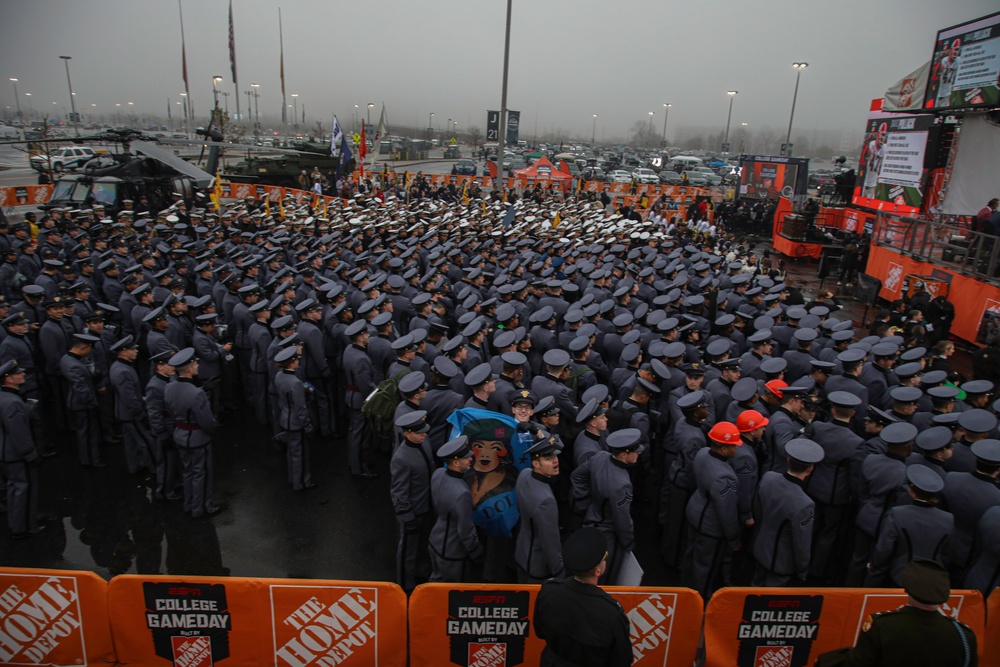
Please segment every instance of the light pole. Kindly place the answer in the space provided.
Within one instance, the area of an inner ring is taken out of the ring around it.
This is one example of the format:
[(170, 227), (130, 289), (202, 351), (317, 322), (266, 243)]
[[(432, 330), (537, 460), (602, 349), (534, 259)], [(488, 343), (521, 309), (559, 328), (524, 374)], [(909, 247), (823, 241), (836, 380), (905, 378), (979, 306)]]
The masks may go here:
[(74, 125), (75, 135), (79, 137), (79, 118), (76, 111), (75, 104), (75, 100), (70, 76), (69, 65), (69, 61), (73, 58), (70, 56), (59, 56), (59, 58), (64, 60), (70, 97), (72, 117)]
[(219, 92), (217, 86), (218, 82), (222, 81), (223, 77), (219, 75), (215, 75), (212, 77), (213, 89), (214, 108), (217, 109), (219, 108), (218, 101)]
[(650, 132), (652, 135), (653, 131), (653, 121), (654, 113), (655, 112), (652, 111), (648, 112), (650, 124)]
[(259, 110), (259, 105), (258, 101), (259, 97), (258, 90), (261, 84), (254, 83), (250, 84), (252, 90), (251, 93), (254, 103), (254, 115), (255, 119), (254, 126), (255, 139), (259, 140), (260, 133)]
[(291, 96), (293, 100), (293, 129), (297, 130), (299, 126), (298, 121), (297, 101), (298, 93), (293, 93), (289, 96)]
[(28, 103), (29, 109), (28, 118), (30, 119), (33, 115), (33, 110), (31, 98), (32, 94), (30, 93), (25, 93), (25, 94), (28, 99)]
[(115, 103), (116, 110), (115, 119), (116, 126), (120, 126), (121, 124), (120, 114), (121, 104), (119, 103)]
[(134, 112), (133, 108), (134, 104), (133, 102), (128, 102), (130, 123), (134, 124), (135, 122)]
[(730, 97), (729, 114), (728, 112), (726, 131), (724, 143), (724, 148), (723, 152), (729, 154), (728, 146), (731, 117), (734, 97), (739, 93), (735, 90), (726, 91)]
[(665, 110), (664, 113), (664, 120), (662, 140), (662, 145), (665, 149), (667, 145), (666, 139), (667, 119), (668, 119), (669, 109), (673, 105), (669, 103), (664, 103), (663, 106)]
[(745, 122), (741, 122), (741, 127), (742, 133), (741, 140), (740, 155), (745, 154), (745, 149), (747, 130), (749, 123)]
[(434, 112), (430, 112), (429, 115), (428, 130), (433, 133), (433, 120)]
[(792, 156), (792, 145), (790, 142), (790, 136), (794, 115), (801, 71), (807, 67), (809, 63), (801, 62), (796, 62), (791, 65), (796, 69), (796, 82), (794, 91), (789, 123), (788, 130), (786, 137), (784, 156)]
[(224, 110), (228, 117), (228, 98), (230, 94), (229, 92), (225, 91), (220, 91), (220, 93), (224, 98)]
[(182, 98), (182, 104), (184, 112), (185, 132), (185, 136), (190, 139), (189, 114), (189, 109), (186, 92), (181, 92), (180, 95)]
[(369, 126), (371, 125), (371, 121), (370, 116), (372, 108), (375, 106), (374, 103), (369, 102), (368, 104), (367, 102), (367, 122)]
[(357, 133), (358, 128), (359, 116), (360, 113), (358, 104), (354, 104), (354, 133)]
[(22, 114), (19, 103), (19, 98), (17, 89), (17, 85), (18, 79), (13, 77), (9, 79), (12, 83), (13, 87), (15, 96), (16, 108), (16, 114), (18, 119), (22, 118)]
[(593, 148), (595, 144), (596, 132), (596, 121), (598, 117), (598, 114), (592, 114), (593, 121), (592, 126), (592, 134), (591, 147)]

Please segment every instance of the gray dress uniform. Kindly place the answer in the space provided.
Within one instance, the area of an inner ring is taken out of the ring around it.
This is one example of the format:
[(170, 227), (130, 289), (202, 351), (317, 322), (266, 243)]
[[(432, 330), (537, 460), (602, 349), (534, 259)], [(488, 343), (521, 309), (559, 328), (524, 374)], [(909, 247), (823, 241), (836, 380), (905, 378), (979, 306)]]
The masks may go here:
[(519, 570), (519, 579), (523, 583), (541, 583), (549, 579), (561, 576), (563, 572), (562, 554), (559, 536), (559, 517), (557, 503), (553, 490), (558, 481), (558, 477), (548, 477), (539, 474), (530, 469), (521, 470), (514, 488), (520, 517), (520, 526), (515, 545), (514, 558)]
[(480, 561), (483, 557), (483, 550), (473, 522), (473, 508), (471, 491), (462, 474), (445, 468), (438, 468), (431, 476), (431, 496), (437, 517), (429, 536), (429, 551), (432, 567), (430, 581), (462, 582), (466, 580), (468, 561)]
[(915, 558), (925, 558), (941, 562), (946, 565), (950, 562), (948, 542), (954, 527), (954, 518), (952, 514), (926, 502), (915, 500), (913, 504), (894, 507), (887, 512), (882, 522), (871, 558), (872, 569), (879, 575), (887, 575), (889, 580), (869, 579), (865, 585), (902, 587), (902, 569)]
[(432, 385), (428, 390), (426, 396), (421, 402), (420, 407), (427, 411), (427, 420), (431, 427), (428, 439), (435, 443), (447, 441), (452, 428), (451, 424), (447, 422), (447, 418), (456, 410), (462, 408), (465, 401), (463, 397), (452, 390), (446, 385)]
[(598, 528), (604, 536), (608, 549), (608, 568), (602, 578), (602, 583), (614, 580), (626, 555), (631, 551), (634, 545), (634, 526), (631, 514), (633, 489), (627, 468), (608, 452), (598, 452), (571, 474), (573, 501), (577, 512), (584, 510), (583, 526)]
[[(288, 480), (294, 491), (301, 491), (315, 486), (312, 481), (309, 449), (305, 440), (306, 434), (312, 431), (313, 427), (309, 414), (305, 385), (292, 370), (283, 369), (279, 371), (275, 377), (275, 384), (279, 409), (279, 424), (282, 431), (286, 451), (287, 471)], [(294, 348), (288, 348), (284, 352), (294, 354)], [(279, 353), (278, 360), (283, 359)]]
[(434, 514), (431, 510), (431, 478), (435, 468), (433, 453), (429, 438), (419, 445), (404, 438), (393, 453), (390, 462), (390, 494), (396, 517), (399, 536), (397, 547), (397, 583), (408, 593), (422, 580), (426, 580), (431, 571), (428, 548), (429, 534), (434, 521)]
[(531, 389), (538, 395), (539, 399), (549, 396), (553, 397), (561, 415), (560, 424), (569, 424), (574, 423), (577, 415), (577, 407), (573, 401), (573, 393), (571, 389), (555, 377), (546, 373), (532, 378)]
[(372, 363), (364, 348), (353, 344), (344, 350), (343, 361), (346, 378), (346, 404), (350, 414), (348, 441), (349, 450), (348, 457), (350, 472), (356, 475), (362, 474), (369, 465), (367, 459), (369, 455), (370, 446), (365, 415), (360, 411), (365, 400), (375, 388)]
[(207, 394), (188, 378), (179, 378), (174, 382), (168, 384), (164, 391), (165, 408), (173, 417), (173, 441), (179, 452), (183, 470), (184, 510), (196, 518), (218, 511), (212, 503), (214, 480), (213, 452), (211, 435), (217, 426)]
[(787, 454), (785, 450), (785, 445), (800, 433), (803, 425), (798, 421), (796, 417), (783, 408), (779, 407), (771, 414), (763, 436), (765, 445), (766, 459), (762, 468), (767, 470), (781, 473), (785, 471), (787, 466)]
[(663, 527), (662, 548), (663, 557), (669, 566), (680, 567), (685, 546), (687, 522), (684, 518), (688, 501), (696, 486), (692, 466), (695, 455), (707, 445), (705, 427), (684, 418), (674, 424), (672, 436), (666, 439), (667, 450), (664, 459), (665, 476), (661, 486), (659, 523)]
[(267, 404), (268, 394), (268, 358), (267, 353), (271, 340), (271, 335), (266, 325), (255, 321), (248, 329), (247, 336), (250, 350), (248, 366), (250, 389), (250, 396), (258, 423), (263, 426), (270, 424), (270, 412)]
[(855, 520), (858, 531), (855, 538), (854, 554), (849, 572), (848, 585), (858, 586), (862, 584), (864, 579), (864, 566), (869, 560), (882, 523), (887, 512), (897, 505), (909, 504), (910, 498), (905, 485), (906, 465), (904, 460), (891, 454), (884, 455), (871, 455), (865, 458), (861, 466), (861, 479), (858, 497), (859, 507)]
[(768, 471), (761, 478), (755, 501), (755, 535), (753, 554), (758, 565), (753, 581), (753, 586), (787, 586), (793, 579), (806, 580), (812, 553), (813, 529), (815, 510), (815, 502), (805, 493), (803, 481), (787, 473)]
[(115, 393), (115, 418), (121, 425), (127, 466), (130, 473), (136, 473), (145, 467), (152, 473), (156, 470), (158, 455), (155, 450), (149, 430), (141, 383), (138, 375), (132, 364), (119, 359), (112, 364), (109, 373), (110, 381)]
[(692, 466), (696, 489), (687, 503), (685, 514), (689, 526), (692, 530), (682, 569), (682, 582), (700, 592), (706, 600), (716, 588), (717, 579), (734, 546), (739, 543), (741, 528), (739, 517), (739, 481), (728, 460), (709, 448), (702, 448), (695, 456)]
[(0, 462), (6, 482), (7, 521), (12, 534), (16, 535), (38, 531), (38, 465), (41, 459), (32, 435), (28, 407), (16, 389), (2, 388), (0, 392)]
[(1000, 584), (1000, 506), (995, 506), (985, 512), (979, 521), (977, 532), (978, 553), (971, 565), (965, 577), (963, 587), (978, 590), (986, 597)]
[(168, 377), (154, 373), (147, 383), (145, 391), (145, 407), (154, 449), (159, 454), (156, 461), (156, 485), (153, 496), (158, 500), (172, 500), (177, 499), (173, 491), (180, 468), (177, 449), (173, 444), (171, 435), (173, 428), (172, 415), (165, 409), (164, 392), (170, 381)]
[(35, 361), (35, 351), (29, 337), (14, 335), (8, 331), (6, 336), (0, 344), (0, 358), (7, 360), (13, 360), (17, 362), (19, 368), (23, 369), (25, 373), (25, 381), (21, 388), (21, 396), (28, 398), (37, 398), (39, 390), (39, 376)]
[(220, 384), (222, 377), (222, 371), (225, 354), (223, 347), (213, 336), (199, 329), (195, 329), (192, 339), (192, 345), (196, 352), (199, 362), (198, 378), (207, 393), (211, 398), (210, 402), (214, 413), (218, 413), (220, 407)]
[(61, 374), (68, 384), (67, 408), (75, 435), (80, 463), (86, 466), (102, 466), (99, 449), (100, 439), (100, 416), (96, 388), (91, 370), (84, 359), (72, 353), (66, 353), (60, 363)]
[(987, 510), (1000, 504), (1000, 490), (995, 479), (981, 473), (949, 472), (946, 477), (943, 495), (949, 510), (954, 515), (955, 526), (952, 536), (951, 547), (953, 559), (952, 564), (957, 571), (963, 571), (969, 564), (973, 556), (972, 547), (979, 520)]
[(597, 453), (603, 451), (607, 451), (606, 444), (606, 431), (599, 434), (594, 434), (586, 430), (582, 430), (577, 436), (573, 445), (573, 467), (574, 469), (584, 464), (586, 461)]

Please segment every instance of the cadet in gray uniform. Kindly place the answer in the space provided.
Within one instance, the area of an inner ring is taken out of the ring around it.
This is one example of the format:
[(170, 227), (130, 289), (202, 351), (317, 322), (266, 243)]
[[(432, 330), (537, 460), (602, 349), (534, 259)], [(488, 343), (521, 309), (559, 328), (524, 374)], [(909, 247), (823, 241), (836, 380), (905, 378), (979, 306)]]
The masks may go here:
[(559, 538), (559, 514), (554, 489), (560, 472), (559, 465), (560, 442), (556, 436), (544, 434), (526, 452), (531, 458), (531, 468), (520, 471), (515, 488), (518, 509), (520, 514), (520, 527), (515, 544), (514, 559), (518, 566), (518, 583), (540, 583), (563, 575), (562, 553)]
[(343, 362), (346, 378), (346, 404), (350, 414), (348, 441), (348, 456), (350, 471), (353, 476), (369, 479), (379, 476), (369, 461), (371, 445), (367, 420), (361, 409), (365, 400), (375, 388), (372, 363), (367, 353), (367, 343), (369, 335), (364, 318), (353, 322), (344, 332), (351, 340), (352, 344), (343, 351)]
[(68, 386), (67, 409), (75, 435), (79, 460), (82, 465), (100, 468), (107, 466), (100, 459), (100, 418), (96, 387), (92, 369), (88, 362), (88, 356), (99, 338), (85, 334), (75, 334), (72, 346), (59, 363), (61, 373)]
[(173, 422), (172, 417), (166, 409), (164, 401), (164, 393), (168, 384), (176, 374), (175, 369), (168, 363), (174, 352), (165, 352), (151, 358), (153, 373), (146, 385), (145, 394), (145, 405), (150, 432), (152, 446), (156, 456), (154, 499), (160, 501), (182, 499), (174, 490), (178, 484), (180, 475), (180, 464), (178, 452), (172, 441)]
[(248, 368), (250, 389), (249, 396), (254, 407), (255, 415), (259, 424), (264, 427), (270, 423), (270, 411), (268, 407), (268, 366), (267, 351), (271, 341), (271, 335), (267, 325), (270, 314), (267, 300), (262, 300), (252, 305), (249, 309), (255, 320), (248, 328), (246, 335), (249, 346)]
[(953, 561), (953, 570), (962, 573), (970, 563), (974, 554), (972, 550), (975, 533), (980, 519), (987, 510), (1000, 504), (1000, 488), (997, 484), (997, 480), (1000, 475), (1000, 440), (985, 439), (974, 443), (970, 448), (976, 460), (976, 469), (974, 473), (950, 472), (946, 476), (943, 494), (949, 510), (954, 515), (955, 523), (951, 545)]
[(804, 581), (807, 576), (812, 553), (814, 511), (815, 503), (805, 492), (803, 488), (808, 477), (824, 456), (823, 448), (809, 439), (799, 438), (786, 443), (787, 470), (783, 473), (768, 470), (761, 479), (754, 504), (755, 532), (753, 551), (757, 565), (752, 584), (756, 586), (786, 586), (793, 581)]
[(212, 500), (214, 479), (212, 442), (211, 436), (217, 426), (207, 394), (193, 383), (200, 367), (193, 348), (185, 348), (171, 357), (169, 364), (176, 369), (177, 380), (167, 385), (164, 391), (164, 401), (166, 409), (173, 417), (173, 440), (179, 451), (183, 469), (184, 509), (194, 518), (212, 516), (222, 511), (222, 507), (215, 505)]
[(948, 542), (954, 526), (954, 516), (938, 507), (939, 494), (944, 488), (944, 480), (936, 473), (922, 464), (907, 466), (905, 473), (907, 487), (912, 504), (900, 505), (889, 509), (880, 525), (877, 538), (867, 570), (866, 586), (879, 587), (902, 587), (902, 572), (907, 564), (917, 558), (929, 558), (947, 566), (949, 562)]
[(978, 524), (977, 538), (980, 549), (965, 577), (963, 586), (966, 588), (978, 590), (987, 597), (1000, 583), (1000, 506), (995, 506), (984, 513)]
[(433, 450), (427, 435), (430, 429), (426, 421), (426, 410), (413, 410), (398, 416), (394, 425), (402, 433), (400, 445), (395, 450), (390, 461), (390, 494), (396, 516), (398, 533), (397, 554), (397, 582), (407, 593), (412, 592), (416, 585), (427, 581), (431, 571), (428, 548), (428, 538), (434, 522), (434, 514), (431, 510), (431, 478), (435, 468)]
[(121, 425), (127, 465), (129, 472), (135, 474), (145, 468), (151, 473), (156, 471), (158, 462), (152, 446), (141, 384), (137, 372), (133, 366), (139, 351), (138, 346), (131, 336), (126, 336), (112, 345), (109, 351), (117, 356), (109, 371), (110, 383), (115, 393), (115, 418)]
[(38, 522), (38, 469), (41, 457), (33, 439), (27, 405), (19, 393), (19, 388), (25, 384), (25, 372), (14, 359), (0, 365), (0, 452), (0, 466), (6, 481), (7, 519), (12, 538), (19, 539), (41, 532), (46, 527)]
[(573, 506), (575, 513), (583, 513), (583, 526), (597, 528), (604, 535), (608, 552), (608, 569), (604, 574), (602, 584), (615, 581), (626, 556), (632, 551), (634, 544), (634, 526), (631, 514), (633, 491), (629, 470), (637, 464), (642, 448), (638, 429), (626, 428), (610, 434), (607, 442), (610, 452), (598, 452), (571, 474)]
[(583, 425), (583, 429), (578, 435), (574, 442), (572, 452), (574, 469), (580, 466), (595, 454), (601, 451), (607, 451), (606, 443), (607, 433), (607, 410), (599, 404), (596, 398), (591, 398), (580, 408), (577, 418), (577, 423)]
[(721, 579), (727, 578), (733, 552), (741, 548), (740, 537), (742, 525), (739, 519), (739, 481), (729, 462), (738, 447), (743, 445), (739, 430), (732, 422), (718, 422), (708, 433), (708, 448), (699, 449), (691, 465), (697, 491), (688, 500), (685, 514), (691, 533), (683, 564), (681, 580), (688, 586), (695, 589), (707, 600), (718, 587)]
[(298, 349), (293, 345), (279, 351), (274, 358), (279, 370), (275, 378), (276, 391), (279, 409), (279, 424), (286, 453), (288, 480), (294, 491), (308, 490), (316, 487), (312, 480), (309, 449), (305, 438), (314, 432), (315, 428), (310, 419), (306, 396), (307, 392), (305, 384), (296, 375), (299, 365)]
[(473, 508), (470, 488), (464, 479), (465, 473), (472, 467), (473, 455), (466, 436), (460, 436), (444, 444), (437, 452), (437, 457), (446, 462), (446, 467), (436, 469), (431, 478), (431, 496), (437, 517), (429, 536), (429, 552), (432, 569), (430, 581), (464, 582), (470, 580), (469, 564), (482, 564), (484, 553), (473, 522)]
[(661, 487), (659, 522), (663, 529), (661, 550), (665, 561), (670, 566), (679, 568), (684, 552), (687, 522), (684, 518), (688, 501), (696, 486), (691, 465), (698, 451), (706, 446), (706, 429), (704, 425), (708, 417), (708, 408), (703, 391), (699, 390), (684, 395), (677, 400), (677, 407), (682, 411), (683, 419), (674, 423), (671, 437), (665, 439), (666, 449), (664, 460), (664, 477)]

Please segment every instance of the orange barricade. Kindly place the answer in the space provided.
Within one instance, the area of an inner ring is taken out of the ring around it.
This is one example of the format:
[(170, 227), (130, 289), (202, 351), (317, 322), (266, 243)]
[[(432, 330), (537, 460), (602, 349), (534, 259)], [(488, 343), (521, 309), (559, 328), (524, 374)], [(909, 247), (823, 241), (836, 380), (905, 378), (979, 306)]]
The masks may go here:
[[(715, 593), (709, 602), (705, 618), (706, 667), (754, 667), (777, 664), (798, 667), (810, 666), (821, 653), (842, 647), (854, 645), (869, 614), (895, 609), (906, 603), (906, 594), (899, 589), (724, 588)], [(953, 590), (950, 599), (942, 608), (944, 612), (969, 625), (980, 640), (980, 655), (984, 633), (984, 603), (979, 591)]]
[(403, 665), (406, 661), (406, 596), (398, 585), (393, 583), (283, 579), (144, 576), (127, 575), (114, 578), (107, 587), (111, 624), (119, 662), (149, 666), (162, 665), (207, 666), (228, 658), (228, 665), (279, 667)]
[[(538, 665), (545, 642), (536, 636), (531, 621), (539, 585), (425, 584), (416, 588), (410, 599), (410, 666), (418, 667), (454, 664), (469, 667), (473, 665)], [(620, 602), (630, 620), (634, 662), (637, 667), (663, 666), (667, 664), (690, 665), (694, 659), (700, 635), (703, 607), (701, 597), (692, 589), (643, 587), (639, 588), (607, 587), (607, 591)]]
[(981, 664), (988, 665), (995, 665), (1000, 664), (1000, 589), (994, 589), (987, 600), (987, 620), (984, 641), (981, 642), (980, 653), (984, 658)]
[(8, 568), (0, 568), (0, 665), (100, 665), (116, 661), (108, 618), (106, 582), (93, 572)]
[(951, 275), (951, 281), (948, 299), (955, 307), (956, 316), (951, 328), (953, 334), (967, 341), (976, 341), (984, 315), (988, 311), (1000, 314), (1000, 289), (996, 286), (956, 272), (940, 265), (916, 260), (883, 246), (871, 245), (866, 273), (882, 281), (881, 297), (890, 301), (900, 298), (905, 276), (910, 274), (929, 275), (936, 271)]
[(52, 185), (27, 185), (23, 186), (18, 186), (4, 187), (0, 188), (0, 206), (7, 207), (39, 205), (48, 201), (52, 190)]

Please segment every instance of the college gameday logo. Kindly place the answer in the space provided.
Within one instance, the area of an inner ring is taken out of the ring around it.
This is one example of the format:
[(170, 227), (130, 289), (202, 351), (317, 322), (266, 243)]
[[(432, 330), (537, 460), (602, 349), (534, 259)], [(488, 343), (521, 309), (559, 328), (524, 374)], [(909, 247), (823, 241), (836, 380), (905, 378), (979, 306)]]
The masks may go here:
[(446, 631), (450, 641), (450, 658), (452, 663), (466, 667), (510, 667), (523, 663), (525, 642), (530, 632), (528, 591), (463, 591), (451, 590), (448, 594), (448, 617), (446, 623)]
[(142, 582), (146, 625), (151, 632), (156, 655), (172, 662), (175, 667), (209, 667), (230, 656), (229, 637), (232, 626), (228, 605), (225, 585), (213, 584), (165, 582)]
[(667, 663), (672, 628), (677, 606), (677, 595), (661, 593), (654, 594), (621, 592), (616, 592), (612, 595), (622, 606), (630, 623), (630, 637), (633, 654), (633, 664), (639, 666), (663, 665)]
[(86, 663), (86, 656), (78, 589), (76, 578), (70, 577), (19, 574), (15, 575), (0, 575), (0, 665), (82, 665)]
[(376, 588), (272, 585), (270, 589), (271, 599), (271, 619), (274, 641), (274, 662), (276, 667), (299, 667), (339, 665), (345, 666), (358, 665), (372, 666), (377, 664), (378, 601)]
[(748, 595), (745, 600), (743, 613), (738, 628), (739, 649), (737, 660), (738, 667), (805, 667), (818, 631), (823, 601), (823, 597), (819, 595)]

